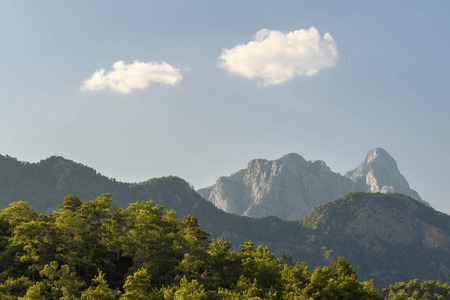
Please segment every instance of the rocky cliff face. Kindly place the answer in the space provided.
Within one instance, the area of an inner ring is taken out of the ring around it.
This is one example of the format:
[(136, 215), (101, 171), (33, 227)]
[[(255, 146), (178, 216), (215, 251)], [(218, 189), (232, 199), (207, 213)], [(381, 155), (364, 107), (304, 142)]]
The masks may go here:
[(379, 147), (370, 151), (363, 162), (359, 167), (343, 176), (334, 172), (322, 161), (311, 162), (306, 160), (298, 154), (289, 154), (277, 160), (271, 161), (260, 159), (252, 160), (246, 168), (228, 177), (219, 178), (214, 186), (199, 190), (199, 194), (222, 210), (239, 215), (259, 218), (271, 215), (286, 219), (301, 219), (314, 207), (325, 202), (339, 197), (348, 192), (354, 191), (392, 193), (401, 193), (412, 197), (417, 200), (423, 201), (415, 191), (410, 189), (408, 183), (398, 170), (395, 160), (384, 150)]
[(355, 169), (346, 173), (345, 176), (355, 182), (358, 190), (368, 192), (377, 193), (375, 192), (388, 193), (400, 193), (411, 197), (419, 201), (424, 202), (416, 191), (412, 190), (406, 180), (400, 172), (394, 159), (382, 148), (375, 148), (368, 152), (363, 162)]
[[(353, 191), (357, 188), (351, 180), (331, 171), (329, 167), (322, 161), (311, 162), (306, 160), (297, 154), (289, 154), (273, 162), (261, 159), (252, 160), (245, 169), (240, 171), (232, 176), (219, 178), (215, 185), (211, 188), (207, 199), (217, 207), (225, 211), (240, 215), (259, 218), (271, 215), (279, 216), (284, 219), (301, 219), (315, 206), (338, 197), (349, 191)], [(199, 193), (204, 195), (206, 190), (200, 190)]]

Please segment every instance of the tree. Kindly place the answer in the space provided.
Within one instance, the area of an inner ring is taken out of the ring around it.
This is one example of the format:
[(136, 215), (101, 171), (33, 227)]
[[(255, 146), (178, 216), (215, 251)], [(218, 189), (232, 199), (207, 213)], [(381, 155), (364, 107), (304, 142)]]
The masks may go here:
[(21, 250), (16, 253), (19, 258), (19, 261), (28, 265), (30, 271), (38, 272), (48, 263), (55, 259), (57, 246), (59, 242), (59, 235), (57, 229), (54, 224), (46, 218), (44, 221), (34, 221), (23, 222), (16, 226), (10, 241), (12, 247), (16, 246)]
[(31, 221), (37, 219), (38, 215), (31, 207), (27, 202), (21, 201), (17, 201), (19, 202), (14, 202), (10, 203), (8, 207), (0, 211), (0, 218), (10, 224), (10, 233), (12, 234), (17, 225), (22, 224), (20, 223)]
[(152, 298), (156, 298), (156, 293), (151, 284), (150, 277), (147, 273), (146, 268), (141, 268), (136, 272), (132, 275), (128, 276), (126, 281), (123, 287), (125, 292), (121, 297), (120, 300), (146, 300), (153, 296)]
[(80, 296), (80, 292), (82, 288), (85, 284), (85, 282), (78, 280), (75, 272), (71, 272), (69, 265), (62, 265), (60, 268), (58, 262), (54, 261), (49, 264), (45, 265), (43, 269), (39, 273), (42, 279), (42, 282), (44, 282), (49, 295), (54, 299), (78, 299)]
[(271, 253), (268, 247), (257, 246), (259, 248), (254, 249), (253, 242), (246, 242), (240, 249), (239, 253), (242, 258), (242, 274), (247, 278), (252, 279), (256, 279), (258, 283), (262, 288), (267, 289), (273, 288), (276, 290), (281, 290), (281, 264), (274, 254)]
[(329, 267), (318, 267), (311, 275), (304, 289), (300, 290), (300, 294), (316, 299), (379, 299), (383, 299), (380, 293), (374, 290), (372, 281), (366, 282), (358, 282), (355, 271), (343, 257), (340, 257), (337, 262), (331, 261)]
[(170, 272), (174, 270), (183, 256), (182, 247), (182, 242), (177, 229), (177, 222), (173, 215), (166, 216), (162, 206), (153, 206), (153, 201), (146, 201), (131, 204), (127, 209), (129, 213), (129, 228), (125, 238), (125, 255), (133, 257), (133, 265), (130, 271), (134, 272), (143, 267), (146, 268), (156, 285), (169, 284), (174, 280), (169, 276)]
[(4, 281), (0, 283), (0, 299), (7, 300), (14, 300), (21, 296), (25, 295), (25, 294), (29, 287), (33, 285), (33, 283), (29, 278), (25, 276), (21, 276), (21, 277), (15, 279), (11, 278), (11, 277)]
[(105, 274), (98, 268), (98, 275), (95, 276), (92, 281), (92, 285), (86, 290), (81, 293), (81, 300), (115, 300), (119, 298), (120, 292), (116, 290), (111, 289), (104, 278)]
[(206, 292), (201, 284), (196, 280), (189, 281), (184, 277), (181, 281), (179, 288), (175, 291), (173, 299), (176, 300), (198, 300), (207, 299), (207, 295)]

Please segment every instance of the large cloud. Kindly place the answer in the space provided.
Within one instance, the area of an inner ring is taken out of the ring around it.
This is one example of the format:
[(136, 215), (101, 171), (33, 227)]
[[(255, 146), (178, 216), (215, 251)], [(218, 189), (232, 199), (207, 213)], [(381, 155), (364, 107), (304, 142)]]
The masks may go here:
[(319, 70), (335, 65), (338, 57), (337, 47), (336, 43), (329, 33), (325, 33), (322, 39), (318, 31), (314, 26), (307, 30), (302, 29), (286, 33), (265, 29), (261, 30), (255, 34), (254, 40), (244, 45), (239, 45), (230, 49), (223, 49), (222, 55), (219, 58), (219, 67), (223, 68), (231, 74), (237, 74), (251, 79), (256, 78), (262, 79), (262, 85), (276, 85), (287, 81), (297, 76), (312, 76), (317, 74)]
[(135, 60), (132, 64), (126, 65), (123, 61), (119, 61), (113, 64), (113, 70), (106, 73), (104, 69), (101, 69), (95, 72), (89, 79), (85, 80), (81, 90), (100, 90), (108, 88), (114, 91), (119, 92), (124, 94), (128, 93), (133, 89), (144, 89), (152, 82), (156, 82), (165, 84), (174, 85), (179, 82), (182, 78), (180, 71), (169, 64), (164, 62), (161, 63), (151, 62), (146, 63)]

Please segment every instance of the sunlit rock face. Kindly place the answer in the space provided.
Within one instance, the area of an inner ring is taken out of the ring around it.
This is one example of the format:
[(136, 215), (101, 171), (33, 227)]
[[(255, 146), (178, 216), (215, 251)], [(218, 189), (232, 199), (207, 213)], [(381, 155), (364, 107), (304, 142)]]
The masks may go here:
[(218, 207), (228, 212), (240, 215), (259, 218), (272, 215), (285, 219), (301, 219), (315, 206), (338, 197), (347, 192), (356, 190), (356, 186), (351, 180), (331, 171), (329, 167), (322, 161), (311, 162), (306, 160), (298, 154), (288, 154), (277, 160), (271, 161), (260, 159), (252, 160), (245, 169), (240, 171), (229, 177), (220, 177), (207, 196), (200, 191), (203, 196)]
[(419, 201), (424, 202), (416, 191), (412, 190), (404, 177), (398, 169), (396, 161), (382, 148), (375, 148), (368, 152), (363, 162), (355, 169), (346, 173), (344, 176), (354, 181), (358, 190), (367, 192), (396, 193), (400, 193), (411, 197)]
[(245, 216), (259, 218), (271, 215), (286, 219), (301, 219), (314, 207), (325, 202), (339, 197), (348, 192), (354, 191), (390, 193), (401, 193), (423, 202), (418, 193), (410, 188), (408, 183), (398, 169), (395, 160), (383, 149), (377, 148), (369, 151), (364, 160), (357, 168), (349, 172), (344, 176), (334, 172), (322, 161), (311, 162), (294, 153), (288, 154), (279, 159), (271, 161), (263, 159), (256, 159), (249, 162), (247, 168), (239, 171), (228, 177), (220, 177), (213, 186), (199, 190), (199, 194), (219, 208), (227, 212)]

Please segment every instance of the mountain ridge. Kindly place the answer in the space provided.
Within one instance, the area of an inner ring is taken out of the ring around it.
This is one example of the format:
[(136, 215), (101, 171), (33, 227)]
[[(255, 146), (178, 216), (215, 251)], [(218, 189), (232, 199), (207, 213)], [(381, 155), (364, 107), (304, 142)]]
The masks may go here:
[(410, 189), (409, 184), (400, 172), (394, 159), (383, 148), (376, 148), (369, 151), (364, 160), (357, 168), (343, 175), (333, 172), (323, 160), (308, 161), (298, 154), (294, 153), (287, 154), (277, 160), (255, 159), (250, 161), (245, 169), (239, 171), (228, 177), (221, 176), (213, 186), (197, 190), (199, 194), (217, 207), (228, 212), (257, 218), (272, 215), (287, 219), (302, 219), (315, 206), (339, 197), (348, 192), (354, 191), (391, 193), (396, 192), (408, 195), (419, 201), (424, 202), (416, 191)]

